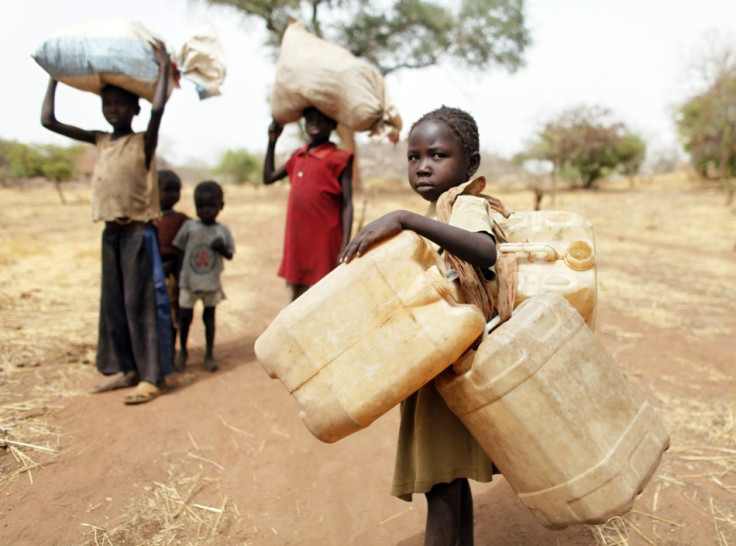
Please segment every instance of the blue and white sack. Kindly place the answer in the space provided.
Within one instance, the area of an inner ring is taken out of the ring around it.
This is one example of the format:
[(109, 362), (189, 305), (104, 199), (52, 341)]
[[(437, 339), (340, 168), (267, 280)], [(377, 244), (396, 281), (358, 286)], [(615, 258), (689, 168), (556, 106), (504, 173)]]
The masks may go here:
[[(94, 19), (62, 30), (42, 43), (32, 56), (35, 61), (54, 78), (77, 89), (99, 94), (105, 85), (113, 84), (152, 102), (159, 71), (154, 49), (156, 41), (162, 40), (137, 21), (125, 18)], [(180, 77), (192, 81), (201, 99), (221, 94), (219, 88), (226, 74), (226, 67), (220, 43), (212, 27), (207, 25), (186, 42), (178, 55), (166, 44), (172, 61), (170, 73), (169, 94), (178, 84)]]

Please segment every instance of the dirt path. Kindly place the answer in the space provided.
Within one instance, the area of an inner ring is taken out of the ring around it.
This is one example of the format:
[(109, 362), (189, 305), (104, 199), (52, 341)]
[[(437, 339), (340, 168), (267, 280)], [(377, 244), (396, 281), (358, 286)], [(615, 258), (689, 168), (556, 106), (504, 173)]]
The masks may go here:
[[(285, 188), (228, 188), (221, 220), (232, 228), (239, 248), (223, 279), (228, 300), (218, 307), (217, 353), (221, 369), (212, 375), (201, 370), (203, 331), (197, 319), (190, 335), (193, 349), (187, 371), (172, 377), (170, 391), (153, 403), (131, 408), (122, 405), (122, 392), (87, 395), (98, 376), (91, 362), (95, 340), (99, 261), (99, 227), (89, 222), (86, 188), (70, 191), (70, 205), (61, 207), (51, 189), (1, 190), (7, 209), (0, 221), (5, 236), (0, 244), (0, 356), (2, 360), (0, 443), (10, 440), (0, 452), (0, 544), (333, 544), (421, 546), (426, 505), (422, 497), (409, 504), (389, 496), (398, 417), (395, 409), (367, 429), (329, 446), (314, 439), (298, 418), (298, 406), (279, 382), (268, 377), (253, 356), (253, 342), (285, 302), (285, 289), (275, 273), (280, 258)], [(554, 207), (584, 213), (596, 225), (600, 300), (597, 332), (603, 343), (662, 416), (672, 435), (672, 446), (658, 472), (623, 522), (548, 531), (535, 521), (503, 479), (474, 486), (477, 544), (622, 544), (723, 545), (736, 543), (736, 417), (734, 357), (736, 353), (735, 214), (723, 206), (723, 196), (705, 189), (648, 187), (636, 190), (558, 195)], [(368, 203), (369, 218), (396, 207), (422, 207), (413, 194), (374, 196)], [(533, 202), (530, 193), (500, 195), (511, 207), (526, 208)], [(181, 209), (192, 213), (190, 190), (183, 195)]]

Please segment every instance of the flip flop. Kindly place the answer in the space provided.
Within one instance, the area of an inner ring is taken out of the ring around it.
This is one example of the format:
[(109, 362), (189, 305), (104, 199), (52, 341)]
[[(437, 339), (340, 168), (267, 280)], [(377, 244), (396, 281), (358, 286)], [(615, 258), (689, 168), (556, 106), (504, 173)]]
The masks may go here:
[(103, 381), (95, 385), (92, 389), (92, 393), (102, 393), (124, 388), (128, 388), (136, 386), (138, 383), (138, 375), (134, 372), (130, 371), (125, 373)]
[(157, 397), (160, 393), (160, 389), (151, 383), (145, 381), (141, 381), (137, 385), (135, 389), (124, 397), (124, 403), (127, 405), (133, 405), (145, 403), (150, 401)]

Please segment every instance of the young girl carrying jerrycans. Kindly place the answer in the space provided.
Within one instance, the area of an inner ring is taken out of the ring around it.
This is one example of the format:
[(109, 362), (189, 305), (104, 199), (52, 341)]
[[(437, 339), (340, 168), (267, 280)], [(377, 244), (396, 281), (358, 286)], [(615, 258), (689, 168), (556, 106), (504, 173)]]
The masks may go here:
[(104, 221), (105, 227), (102, 233), (102, 272), (99, 329), (96, 363), (98, 371), (107, 376), (115, 376), (94, 386), (94, 392), (104, 392), (127, 387), (136, 387), (124, 397), (124, 404), (140, 404), (155, 399), (164, 383), (164, 376), (173, 372), (172, 329), (169, 303), (155, 227), (152, 222), (160, 216), (160, 211), (155, 153), (160, 125), (166, 101), (171, 58), (162, 42), (157, 42), (155, 50), (159, 71), (148, 126), (144, 133), (134, 133), (132, 126), (133, 119), (139, 112), (138, 96), (110, 84), (102, 88), (102, 112), (113, 133), (83, 129), (57, 121), (55, 114), (55, 95), (57, 81), (51, 77), (43, 104), (41, 122), (47, 129), (79, 141), (95, 144), (97, 153), (92, 184), (92, 212), (94, 221)]
[[(502, 205), (478, 195), (485, 185), (482, 178), (467, 182), (480, 165), (478, 128), (473, 117), (460, 109), (443, 107), (426, 114), (413, 125), (410, 131), (407, 150), (409, 179), (412, 189), (431, 204), (426, 216), (403, 210), (393, 211), (366, 225), (346, 247), (340, 256), (341, 262), (348, 262), (370, 251), (371, 246), (406, 229), (414, 231), (439, 247), (447, 262), (450, 253), (453, 267), (468, 267), (490, 281), (495, 277), (497, 231), (491, 214), (492, 208), (505, 213)], [(469, 479), (487, 483), (497, 471), (492, 462), (462, 423), (447, 406), (435, 387), (433, 380), (401, 403), (401, 422), (391, 495), (411, 502), (413, 493), (425, 493), (428, 505), (425, 538), (426, 545), (473, 545), (473, 508)], [(481, 307), (488, 320), (495, 310), (487, 300)], [(464, 293), (467, 280), (459, 270)], [(448, 219), (445, 211), (452, 208)], [(476, 278), (476, 284), (484, 282)]]

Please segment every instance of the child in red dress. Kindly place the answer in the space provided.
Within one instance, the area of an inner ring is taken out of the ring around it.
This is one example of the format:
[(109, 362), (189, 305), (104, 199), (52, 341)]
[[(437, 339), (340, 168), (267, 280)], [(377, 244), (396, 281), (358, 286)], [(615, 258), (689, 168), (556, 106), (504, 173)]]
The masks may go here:
[(274, 154), (276, 142), (284, 128), (274, 120), (269, 127), (269, 141), (264, 163), (263, 183), (269, 185), (288, 176), (291, 186), (288, 202), (283, 257), (278, 275), (284, 278), (290, 291), (290, 300), (293, 301), (333, 269), (338, 264), (338, 255), (350, 240), (353, 217), (352, 192), (352, 175), (353, 153), (339, 149), (328, 139), (338, 123), (313, 107), (304, 110), (305, 130), (311, 142), (294, 152), (284, 166), (278, 169), (274, 168)]

